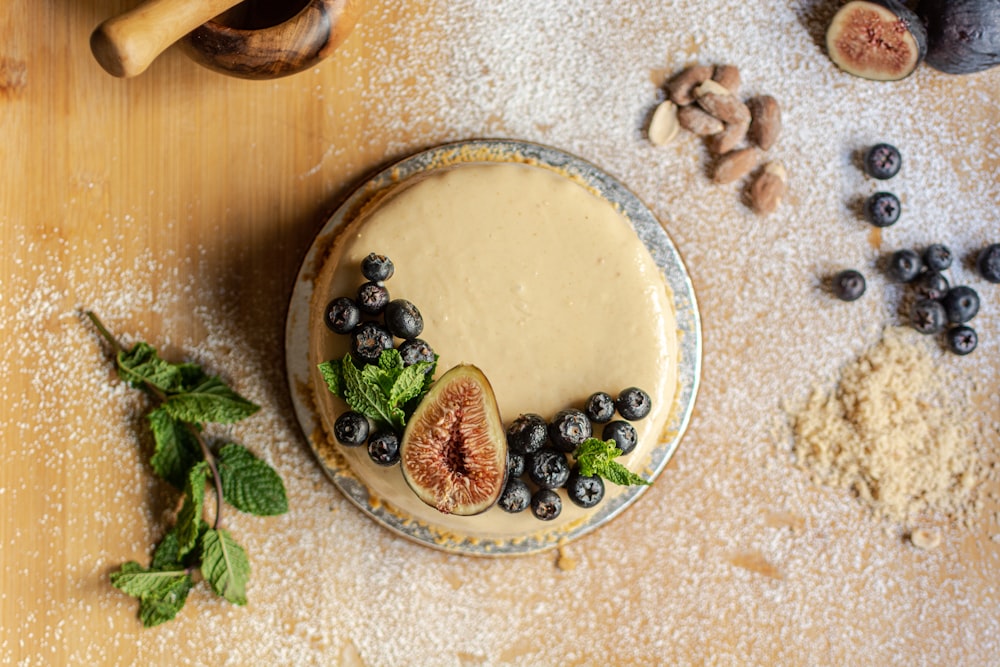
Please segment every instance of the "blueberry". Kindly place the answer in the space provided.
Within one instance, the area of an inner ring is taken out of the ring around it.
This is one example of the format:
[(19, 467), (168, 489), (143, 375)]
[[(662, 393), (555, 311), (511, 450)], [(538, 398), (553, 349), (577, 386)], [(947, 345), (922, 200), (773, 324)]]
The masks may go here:
[(544, 448), (528, 456), (527, 463), (527, 472), (530, 479), (538, 486), (542, 488), (555, 489), (565, 484), (570, 474), (570, 467), (564, 454), (549, 448)]
[(377, 364), (382, 352), (393, 348), (393, 340), (391, 334), (382, 326), (374, 322), (364, 322), (355, 329), (352, 335), (352, 354), (357, 361), (369, 364)]
[(880, 143), (871, 147), (866, 154), (864, 162), (867, 173), (874, 178), (884, 180), (891, 178), (897, 174), (901, 167), (902, 161), (901, 155), (898, 149), (888, 143)]
[(584, 408), (584, 412), (591, 421), (597, 423), (605, 423), (611, 420), (614, 415), (615, 409), (615, 404), (613, 398), (608, 394), (604, 392), (596, 392), (589, 397), (586, 402)]
[(576, 409), (567, 409), (558, 412), (548, 426), (549, 437), (555, 448), (563, 452), (572, 452), (588, 438), (592, 437), (592, 426), (585, 413)]
[(858, 299), (865, 293), (866, 287), (865, 277), (858, 270), (848, 269), (834, 275), (832, 282), (832, 289), (835, 296), (840, 300), (850, 302)]
[(524, 454), (508, 449), (507, 460), (507, 472), (508, 478), (516, 478), (520, 477), (524, 474), (526, 466), (526, 462)]
[(530, 503), (533, 514), (537, 519), (548, 521), (557, 518), (561, 512), (562, 508), (562, 502), (558, 493), (550, 489), (538, 489), (531, 498)]
[(389, 279), (394, 274), (394, 266), (391, 260), (386, 256), (374, 253), (371, 253), (361, 261), (361, 269), (362, 273), (367, 280), (374, 282), (381, 282)]
[(899, 200), (894, 194), (886, 192), (876, 192), (866, 200), (864, 209), (866, 219), (872, 224), (878, 227), (887, 227), (892, 225), (898, 221), (901, 211), (901, 205)]
[(337, 441), (343, 445), (351, 447), (361, 446), (369, 436), (369, 422), (365, 416), (357, 412), (352, 411), (348, 411), (341, 414), (336, 420), (334, 426), (334, 433)]
[(347, 334), (351, 333), (360, 321), (360, 311), (356, 303), (348, 297), (339, 297), (334, 299), (328, 304), (324, 314), (324, 321), (327, 327), (332, 331), (339, 334)]
[(508, 444), (513, 451), (525, 454), (531, 454), (538, 451), (546, 442), (548, 435), (546, 422), (540, 415), (530, 413), (521, 415), (508, 426), (506, 433)]
[(952, 254), (949, 248), (941, 244), (932, 244), (925, 249), (923, 257), (925, 265), (931, 270), (938, 271), (943, 271), (949, 268), (952, 263)]
[(947, 320), (947, 316), (944, 308), (939, 301), (928, 299), (922, 299), (914, 304), (911, 311), (911, 323), (914, 329), (925, 334), (933, 334), (937, 333), (943, 329)]
[(636, 430), (630, 423), (620, 420), (609, 422), (602, 431), (602, 440), (614, 440), (617, 446), (624, 454), (628, 454), (636, 447), (638, 439)]
[(615, 403), (618, 413), (627, 420), (634, 421), (640, 420), (644, 418), (650, 413), (651, 407), (651, 400), (648, 394), (644, 391), (636, 387), (629, 387), (619, 393)]
[(370, 315), (377, 315), (383, 312), (386, 308), (390, 300), (388, 291), (385, 286), (375, 282), (368, 282), (363, 284), (358, 288), (357, 303), (360, 310), (364, 313)]
[(500, 508), (506, 512), (511, 513), (518, 513), (526, 509), (530, 504), (532, 495), (526, 483), (520, 479), (514, 478), (510, 478), (498, 499), (497, 503)]
[(1000, 283), (1000, 243), (996, 243), (988, 246), (979, 253), (977, 261), (977, 267), (983, 278), (992, 283)]
[(405, 367), (410, 366), (418, 362), (426, 362), (433, 363), (435, 359), (435, 353), (428, 343), (423, 340), (418, 338), (403, 341), (398, 349)]
[(384, 318), (386, 326), (393, 335), (399, 338), (410, 340), (416, 338), (422, 333), (424, 325), (422, 316), (416, 306), (406, 299), (394, 299), (386, 306)]
[(962, 324), (974, 318), (978, 312), (980, 304), (979, 294), (972, 288), (964, 285), (951, 287), (941, 300), (950, 323)]
[(962, 325), (949, 329), (946, 336), (949, 349), (955, 354), (963, 356), (972, 352), (977, 346), (978, 342), (978, 338), (974, 329), (966, 325)]
[(573, 503), (583, 508), (595, 507), (603, 498), (605, 493), (605, 487), (602, 479), (597, 476), (584, 476), (580, 474), (578, 469), (573, 469), (567, 483), (567, 495)]
[(400, 457), (400, 444), (398, 436), (393, 431), (385, 431), (381, 432), (377, 432), (370, 437), (368, 441), (368, 452), (371, 459), (377, 464), (383, 466), (391, 466), (397, 463)]
[(903, 249), (893, 253), (889, 261), (888, 270), (890, 277), (900, 282), (907, 283), (912, 282), (920, 273), (922, 266), (922, 262), (919, 255), (914, 251), (910, 249)]
[(925, 271), (919, 275), (913, 284), (916, 292), (921, 298), (933, 300), (940, 300), (949, 291), (949, 283), (946, 277), (942, 274), (936, 271)]

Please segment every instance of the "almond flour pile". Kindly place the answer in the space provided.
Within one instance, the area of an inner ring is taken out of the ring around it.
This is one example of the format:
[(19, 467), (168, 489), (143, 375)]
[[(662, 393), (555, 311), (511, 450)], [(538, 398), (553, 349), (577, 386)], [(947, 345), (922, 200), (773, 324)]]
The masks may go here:
[(793, 415), (794, 453), (798, 464), (823, 483), (852, 490), (879, 517), (907, 525), (931, 513), (958, 519), (968, 515), (974, 504), (973, 488), (977, 482), (979, 466), (974, 434), (966, 415), (967, 406), (944, 371), (939, 367), (928, 345), (913, 332), (903, 328), (887, 328), (882, 340), (845, 368), (834, 392), (816, 389), (803, 410)]

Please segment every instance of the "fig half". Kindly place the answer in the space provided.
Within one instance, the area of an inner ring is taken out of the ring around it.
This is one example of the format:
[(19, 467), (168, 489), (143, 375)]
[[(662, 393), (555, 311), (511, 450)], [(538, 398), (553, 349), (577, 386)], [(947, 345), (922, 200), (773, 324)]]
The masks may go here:
[(475, 515), (485, 511), (497, 501), (506, 482), (507, 441), (492, 387), (483, 373), (473, 365), (458, 365), (449, 370), (435, 381), (406, 424), (401, 445), (401, 469), (406, 482), (423, 502), (446, 514)]
[(978, 72), (1000, 65), (1000, 0), (923, 0), (916, 9), (927, 25), (929, 46), (926, 62), (937, 70), (952, 74), (965, 74)]
[(890, 81), (902, 79), (910, 75), (925, 57), (927, 50), (927, 33), (923, 24), (915, 13), (896, 0), (852, 0), (844, 5), (834, 16), (827, 30), (826, 37), (828, 55), (839, 68), (853, 75), (872, 80)]

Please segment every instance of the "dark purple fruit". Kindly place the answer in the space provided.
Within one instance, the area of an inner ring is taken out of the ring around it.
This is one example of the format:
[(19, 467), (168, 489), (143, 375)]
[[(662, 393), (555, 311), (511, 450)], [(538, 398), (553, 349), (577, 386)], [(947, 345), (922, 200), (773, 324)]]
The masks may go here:
[(894, 194), (887, 192), (876, 192), (867, 199), (864, 206), (864, 211), (866, 220), (876, 227), (889, 227), (897, 222), (901, 213), (901, 204), (898, 198)]
[(966, 355), (974, 351), (978, 343), (978, 337), (974, 329), (966, 325), (962, 325), (949, 329), (946, 335), (948, 346), (951, 351), (956, 354), (962, 356)]
[(345, 446), (352, 447), (356, 447), (361, 445), (367, 440), (370, 430), (370, 426), (367, 418), (358, 412), (348, 411), (341, 414), (336, 420), (334, 426), (334, 435), (338, 442)]
[(360, 310), (364, 313), (370, 315), (377, 315), (382, 313), (387, 306), (390, 300), (389, 293), (386, 287), (380, 283), (372, 282), (368, 282), (361, 285), (358, 289), (357, 297), (356, 301)]
[(974, 318), (979, 311), (980, 301), (978, 293), (971, 287), (961, 285), (950, 288), (941, 300), (949, 322), (957, 324), (962, 324)]
[(913, 283), (916, 293), (922, 298), (933, 300), (940, 300), (947, 292), (950, 286), (946, 277), (942, 274), (936, 271), (923, 271)]
[(504, 511), (510, 513), (518, 513), (527, 509), (531, 502), (532, 495), (526, 483), (520, 479), (516, 478), (509, 478), (505, 487), (497, 501), (497, 505)]
[(332, 331), (339, 334), (347, 334), (351, 333), (360, 321), (361, 313), (356, 303), (351, 299), (347, 297), (338, 297), (329, 302), (324, 313), (324, 321), (327, 327)]
[(604, 392), (596, 392), (589, 397), (586, 402), (584, 407), (584, 411), (589, 419), (593, 422), (598, 423), (605, 423), (609, 421), (613, 418), (615, 411), (615, 403), (613, 398), (608, 394)]
[(563, 486), (569, 478), (570, 472), (570, 467), (564, 454), (549, 448), (544, 448), (528, 456), (527, 463), (527, 473), (532, 482), (542, 488), (554, 489)]
[(512, 478), (521, 477), (524, 473), (526, 469), (526, 459), (524, 454), (513, 451), (508, 448), (507, 459), (507, 472), (508, 478)]
[(864, 276), (856, 270), (852, 269), (847, 269), (835, 275), (832, 281), (832, 291), (837, 298), (843, 301), (853, 301), (858, 299), (865, 293), (866, 287), (866, 282)]
[(386, 256), (374, 253), (371, 253), (361, 261), (361, 269), (362, 273), (367, 280), (374, 282), (381, 282), (389, 279), (394, 274), (394, 266), (391, 260)]
[(614, 440), (617, 447), (621, 450), (623, 454), (628, 454), (636, 447), (638, 440), (637, 432), (631, 424), (625, 421), (617, 420), (609, 423), (602, 429), (602, 440)]
[(944, 308), (939, 301), (927, 299), (922, 299), (914, 304), (911, 311), (911, 323), (914, 329), (924, 334), (933, 334), (937, 333), (943, 329), (947, 321), (947, 316)]
[(924, 20), (927, 27), (928, 39), (927, 63), (938, 70), (952, 74), (965, 74), (978, 72), (1000, 65), (1000, 4), (995, 0), (921, 0), (916, 11)]
[(393, 339), (390, 333), (382, 326), (374, 322), (362, 322), (354, 331), (351, 336), (352, 342), (351, 349), (353, 358), (357, 361), (366, 364), (377, 364), (382, 352), (393, 348)]
[(404, 366), (410, 366), (418, 362), (424, 362), (433, 363), (435, 359), (435, 353), (428, 343), (421, 339), (415, 338), (416, 339), (406, 340), (399, 346), (398, 350), (401, 356)]
[(568, 498), (576, 505), (583, 508), (590, 508), (596, 506), (603, 498), (605, 494), (605, 487), (602, 479), (597, 476), (584, 476), (580, 474), (578, 469), (573, 469), (566, 486)]
[(952, 253), (948, 247), (942, 244), (932, 244), (925, 249), (923, 257), (924, 263), (930, 270), (937, 271), (942, 271), (946, 270), (951, 266), (953, 259)]
[(548, 521), (557, 518), (561, 512), (562, 508), (562, 502), (558, 493), (553, 490), (544, 488), (538, 490), (531, 498), (530, 504), (535, 517), (541, 520)]
[(992, 283), (1000, 283), (1000, 243), (989, 245), (980, 252), (977, 259), (977, 267), (983, 278)]
[(540, 415), (530, 413), (521, 415), (508, 426), (506, 436), (510, 449), (523, 454), (531, 454), (538, 451), (546, 443), (548, 436), (547, 425), (545, 421)]
[(592, 425), (584, 412), (576, 409), (567, 409), (558, 412), (548, 426), (548, 435), (554, 447), (559, 451), (568, 453), (572, 452), (588, 438), (592, 437)]
[(908, 283), (917, 278), (920, 273), (922, 266), (922, 262), (919, 255), (914, 251), (910, 249), (902, 249), (894, 253), (890, 258), (888, 266), (888, 272), (891, 278), (899, 282)]
[(873, 146), (867, 151), (864, 162), (867, 173), (874, 178), (884, 180), (891, 178), (899, 172), (902, 162), (901, 154), (897, 148), (887, 143), (880, 143)]
[(650, 413), (651, 407), (651, 400), (649, 395), (644, 391), (636, 387), (629, 387), (622, 391), (616, 399), (615, 404), (618, 413), (624, 418), (630, 421), (637, 421), (643, 419)]
[(384, 320), (389, 331), (396, 337), (409, 340), (415, 339), (422, 333), (424, 325), (423, 319), (417, 307), (406, 299), (394, 299), (388, 303), (385, 309)]
[(391, 466), (396, 464), (400, 459), (400, 441), (397, 435), (391, 431), (385, 431), (381, 432), (377, 432), (370, 437), (368, 441), (368, 453), (371, 459), (377, 464), (383, 466)]
[(834, 16), (826, 32), (826, 42), (828, 55), (835, 64), (847, 73), (868, 79), (889, 81), (903, 79), (912, 73), (923, 59), (927, 50), (927, 33), (924, 25), (915, 13), (896, 0), (852, 0), (841, 7)]

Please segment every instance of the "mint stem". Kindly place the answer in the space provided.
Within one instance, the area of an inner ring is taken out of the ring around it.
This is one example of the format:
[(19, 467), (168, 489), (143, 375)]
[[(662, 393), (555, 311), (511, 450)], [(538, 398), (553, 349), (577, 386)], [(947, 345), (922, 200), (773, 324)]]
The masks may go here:
[[(214, 483), (216, 499), (216, 512), (213, 529), (217, 530), (222, 526), (223, 494), (220, 476), (215, 462), (215, 458), (198, 429), (192, 424), (184, 422), (186, 426), (198, 443), (204, 458), (210, 469)], [(114, 335), (105, 327), (96, 314), (88, 310), (85, 314), (105, 340), (112, 346), (117, 360), (117, 355), (125, 349)], [(156, 399), (161, 403), (165, 402), (168, 398), (161, 389), (143, 379), (143, 384)]]

